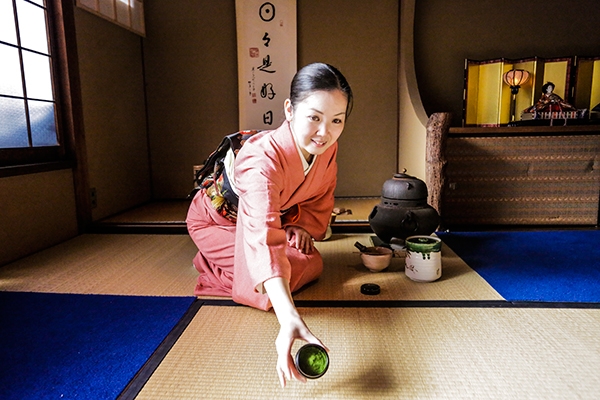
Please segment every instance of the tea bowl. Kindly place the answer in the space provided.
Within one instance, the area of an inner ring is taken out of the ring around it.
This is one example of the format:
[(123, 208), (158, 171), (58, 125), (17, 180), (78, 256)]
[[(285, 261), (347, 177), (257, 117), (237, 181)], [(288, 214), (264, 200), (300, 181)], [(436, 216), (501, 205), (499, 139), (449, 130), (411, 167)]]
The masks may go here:
[(360, 255), (364, 266), (372, 272), (378, 272), (383, 270), (387, 268), (390, 264), (393, 255), (393, 251), (389, 248), (377, 246), (378, 247), (368, 247), (366, 250), (361, 252)]

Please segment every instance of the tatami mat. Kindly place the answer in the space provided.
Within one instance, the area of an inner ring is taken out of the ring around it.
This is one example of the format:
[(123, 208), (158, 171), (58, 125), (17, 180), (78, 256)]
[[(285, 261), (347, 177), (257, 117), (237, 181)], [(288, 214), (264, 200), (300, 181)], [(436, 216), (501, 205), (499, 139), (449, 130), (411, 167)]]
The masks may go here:
[[(469, 267), (445, 244), (442, 248), (442, 276), (438, 281), (427, 283), (418, 283), (411, 280), (404, 275), (404, 252), (397, 252), (388, 268), (380, 272), (371, 272), (362, 263), (359, 251), (353, 244), (358, 241), (364, 245), (371, 246), (373, 234), (358, 234), (354, 235), (333, 235), (330, 240), (315, 243), (324, 258), (324, 272), (316, 283), (294, 295), (296, 300), (499, 300), (503, 299), (491, 286)], [(376, 296), (366, 296), (360, 293), (360, 286), (365, 283), (375, 283), (381, 287), (381, 293)]]
[[(188, 235), (135, 235), (87, 234), (0, 268), (0, 290), (11, 291), (171, 296), (192, 296), (198, 273), (192, 266), (192, 260), (197, 250)], [(501, 296), (447, 247), (443, 245), (442, 258), (442, 278), (433, 283), (416, 283), (405, 277), (403, 253), (393, 258), (390, 267), (382, 272), (372, 273), (362, 265), (358, 250), (353, 245), (357, 241), (370, 246), (372, 235), (365, 234), (349, 235), (333, 235), (329, 241), (315, 243), (324, 258), (324, 272), (318, 281), (295, 294), (296, 300), (502, 300)], [(364, 283), (375, 283), (381, 286), (381, 294), (377, 296), (366, 296), (360, 293), (360, 286)]]
[(379, 203), (381, 199), (380, 197), (335, 197), (335, 207), (353, 211), (351, 214), (341, 214), (336, 217), (336, 222), (342, 223), (355, 222), (368, 222), (368, 217), (372, 211), (375, 205)]
[[(403, 254), (392, 259), (392, 265), (385, 272), (371, 273), (362, 265), (355, 241), (369, 246), (372, 234), (340, 235), (316, 244), (324, 257), (325, 268), (320, 280), (294, 295), (297, 300), (474, 300), (467, 308), (452, 308), (452, 303), (441, 306), (380, 308), (361, 303), (362, 308), (299, 308), (311, 330), (331, 349), (331, 368), (323, 378), (303, 384), (292, 381), (285, 390), (280, 389), (275, 371), (274, 341), (279, 329), (274, 314), (240, 306), (202, 306), (190, 324), (140, 392), (138, 399), (515, 399), (595, 399), (600, 391), (600, 339), (597, 333), (600, 326), (600, 309), (520, 308), (482, 308), (477, 300), (503, 300), (500, 296), (447, 246), (442, 247), (442, 279), (429, 283), (412, 282), (403, 273)], [(188, 235), (138, 235), (86, 234), (0, 268), (0, 290), (9, 291), (166, 296), (191, 296), (198, 276), (191, 263), (197, 249)], [(365, 296), (360, 293), (362, 283), (378, 283), (382, 290), (379, 296)]]
[(86, 234), (2, 267), (0, 271), (0, 291), (21, 291), (88, 294), (144, 295), (153, 296), (192, 296), (198, 272), (192, 267), (192, 260), (197, 250), (189, 235), (114, 235)]
[[(99, 222), (102, 224), (166, 224), (173, 223), (184, 224), (188, 209), (190, 204), (190, 200), (167, 200), (151, 202), (106, 218)], [(335, 199), (335, 207), (351, 210), (353, 214), (344, 214), (336, 216), (336, 221), (344, 223), (353, 222), (367, 222), (369, 215), (375, 205), (379, 203), (380, 197), (339, 197)]]
[(300, 310), (310, 328), (330, 349), (331, 365), (325, 376), (305, 384), (295, 381), (289, 382), (287, 388), (281, 390), (275, 371), (276, 355), (274, 345), (278, 325), (274, 314), (243, 307), (217, 307), (203, 306), (186, 330), (141, 391), (136, 399), (455, 399), (596, 399), (600, 389), (600, 341), (597, 332), (600, 321), (600, 310), (546, 309), (499, 309), (469, 308), (453, 309), (393, 308), (312, 308)]

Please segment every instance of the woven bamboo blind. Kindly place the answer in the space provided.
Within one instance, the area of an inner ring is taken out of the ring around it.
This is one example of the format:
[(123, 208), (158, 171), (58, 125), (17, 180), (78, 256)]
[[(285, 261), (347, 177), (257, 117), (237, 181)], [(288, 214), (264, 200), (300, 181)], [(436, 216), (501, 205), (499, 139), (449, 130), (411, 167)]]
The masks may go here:
[(596, 225), (598, 221), (600, 182), (600, 134), (586, 135), (530, 136), (449, 137), (446, 146), (446, 178), (443, 201), (443, 220), (447, 226), (462, 225)]

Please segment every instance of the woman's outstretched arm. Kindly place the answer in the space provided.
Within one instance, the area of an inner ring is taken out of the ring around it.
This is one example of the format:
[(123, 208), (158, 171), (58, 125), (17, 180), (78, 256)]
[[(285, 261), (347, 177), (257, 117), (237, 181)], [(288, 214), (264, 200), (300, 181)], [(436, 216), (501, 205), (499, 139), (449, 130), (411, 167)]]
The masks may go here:
[(312, 334), (300, 316), (294, 304), (291, 293), (289, 283), (286, 279), (279, 277), (275, 277), (264, 282), (263, 286), (268, 295), (280, 325), (280, 330), (275, 343), (278, 355), (277, 362), (277, 372), (282, 388), (286, 386), (286, 380), (295, 379), (306, 383), (306, 378), (299, 373), (296, 368), (291, 353), (293, 343), (296, 339), (300, 339), (323, 346), (322, 342)]

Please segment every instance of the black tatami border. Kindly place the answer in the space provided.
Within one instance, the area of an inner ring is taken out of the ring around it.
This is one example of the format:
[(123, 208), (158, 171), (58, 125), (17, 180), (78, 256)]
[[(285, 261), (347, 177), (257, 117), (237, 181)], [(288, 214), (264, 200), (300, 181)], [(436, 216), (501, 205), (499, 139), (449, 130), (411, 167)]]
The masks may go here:
[[(553, 302), (529, 301), (485, 300), (295, 300), (296, 307), (305, 308), (528, 308), (537, 309), (541, 308), (560, 309), (600, 309), (600, 303), (582, 302)], [(216, 300), (210, 299), (202, 300), (203, 305), (212, 306), (242, 306), (229, 299)]]
[(120, 394), (116, 400), (132, 400), (136, 398), (141, 390), (161, 363), (187, 327), (204, 303), (196, 298), (192, 303), (186, 312), (165, 338)]

